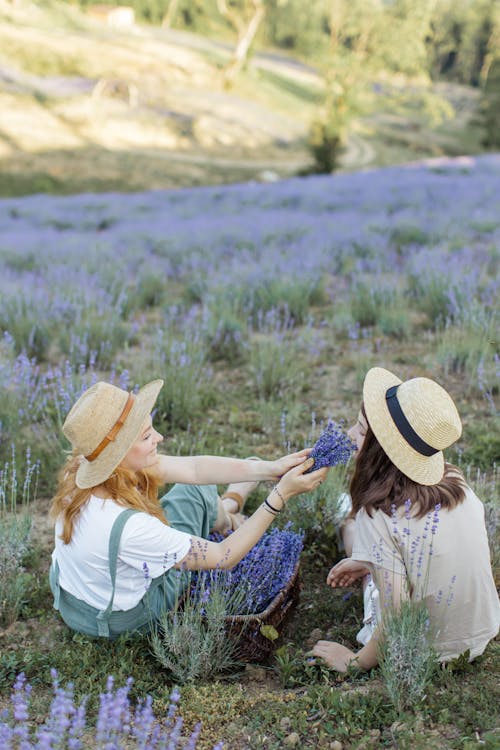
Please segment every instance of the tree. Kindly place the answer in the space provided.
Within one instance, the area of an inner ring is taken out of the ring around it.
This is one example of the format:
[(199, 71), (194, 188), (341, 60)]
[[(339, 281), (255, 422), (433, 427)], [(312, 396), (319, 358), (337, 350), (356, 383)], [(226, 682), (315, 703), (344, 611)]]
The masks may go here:
[[(430, 32), (431, 20), (436, 0), (394, 0), (390, 3), (379, 0), (329, 0), (328, 30), (329, 34), (329, 49), (322, 66), (325, 89), (323, 106), (311, 127), (310, 145), (318, 171), (330, 171), (337, 165), (354, 118), (361, 114), (366, 114), (385, 99), (385, 104), (407, 95), (405, 87), (390, 85), (391, 74), (398, 74), (402, 81), (418, 77), (420, 87), (430, 82), (426, 49), (426, 40)], [(438, 120), (446, 110), (435, 97), (427, 95), (425, 104)]]
[(266, 6), (264, 0), (221, 0), (217, 0), (217, 7), (220, 13), (237, 32), (237, 43), (230, 62), (225, 71), (225, 83), (230, 86), (248, 59), (250, 48), (252, 44), (266, 13)]

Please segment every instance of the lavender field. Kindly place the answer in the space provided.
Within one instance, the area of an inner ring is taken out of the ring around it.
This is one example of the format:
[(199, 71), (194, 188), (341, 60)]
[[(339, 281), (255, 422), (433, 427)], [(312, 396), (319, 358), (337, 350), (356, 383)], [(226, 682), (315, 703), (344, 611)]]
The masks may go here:
[[(357, 415), (364, 372), (374, 364), (388, 367), (404, 378), (426, 374), (449, 388), (464, 420), (464, 437), (448, 456), (465, 470), (486, 504), (496, 581), (500, 581), (497, 466), (500, 459), (499, 349), (500, 247), (500, 155), (450, 159), (338, 176), (299, 178), (268, 185), (252, 184), (130, 194), (92, 194), (57, 197), (42, 195), (0, 201), (0, 519), (24, 502), (33, 521), (31, 541), (18, 549), (15, 567), (2, 567), (3, 582), (21, 575), (24, 589), (0, 624), (0, 711), (20, 670), (40, 691), (42, 703), (50, 694), (54, 667), (62, 683), (72, 680), (79, 695), (104, 689), (108, 673), (123, 681), (134, 676), (133, 696), (153, 695), (158, 717), (168, 708), (172, 684), (142, 643), (101, 644), (65, 631), (53, 613), (46, 579), (51, 546), (46, 510), (67, 445), (59, 428), (73, 401), (88, 385), (103, 377), (130, 389), (159, 376), (165, 379), (155, 418), (167, 452), (273, 456), (312, 443), (327, 418), (350, 421)], [(400, 721), (385, 698), (378, 673), (342, 679), (304, 660), (311, 638), (331, 636), (352, 645), (362, 604), (356, 589), (349, 598), (326, 590), (325, 574), (339, 556), (337, 545), (338, 495), (346, 488), (346, 473), (338, 471), (312, 496), (298, 500), (285, 519), (305, 532), (302, 599), (276, 660), (265, 667), (249, 667), (234, 680), (182, 688), (185, 719), (191, 729), (201, 717), (205, 725), (197, 747), (212, 747), (221, 739), (227, 748), (329, 747), (459, 748), (498, 747), (491, 733), (498, 725), (498, 643), (492, 643), (480, 661), (437, 678), (425, 705)]]

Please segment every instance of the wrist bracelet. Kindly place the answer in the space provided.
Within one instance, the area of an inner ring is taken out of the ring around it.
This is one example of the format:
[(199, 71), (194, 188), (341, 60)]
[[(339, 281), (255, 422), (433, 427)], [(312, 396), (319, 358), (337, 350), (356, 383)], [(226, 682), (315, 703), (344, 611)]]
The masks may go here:
[(275, 508), (274, 506), (270, 504), (267, 498), (264, 501), (264, 503), (270, 510), (276, 514), (278, 514), (280, 513), (282, 509)]
[(280, 511), (278, 511), (271, 509), (271, 507), (265, 500), (264, 503), (262, 505), (263, 508), (269, 513), (274, 516), (275, 516), (279, 515)]
[(275, 485), (272, 491), (275, 491), (278, 496), (281, 500), (283, 504), (283, 506), (286, 504), (284, 499), (277, 485)]

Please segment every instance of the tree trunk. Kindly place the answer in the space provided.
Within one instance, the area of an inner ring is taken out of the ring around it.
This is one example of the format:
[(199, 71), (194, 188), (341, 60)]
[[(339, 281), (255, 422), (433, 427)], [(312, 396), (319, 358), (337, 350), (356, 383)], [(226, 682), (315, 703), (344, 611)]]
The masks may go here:
[(173, 22), (176, 13), (178, 8), (179, 0), (170, 0), (168, 8), (162, 20), (161, 24), (163, 28), (170, 28)]
[(247, 61), (250, 49), (259, 28), (265, 16), (266, 10), (263, 0), (252, 0), (252, 4), (254, 8), (253, 14), (247, 24), (234, 10), (228, 8), (225, 0), (217, 0), (217, 4), (219, 11), (231, 24), (238, 34), (238, 39), (236, 47), (231, 60), (225, 70), (224, 78), (226, 85), (230, 86), (233, 82)]

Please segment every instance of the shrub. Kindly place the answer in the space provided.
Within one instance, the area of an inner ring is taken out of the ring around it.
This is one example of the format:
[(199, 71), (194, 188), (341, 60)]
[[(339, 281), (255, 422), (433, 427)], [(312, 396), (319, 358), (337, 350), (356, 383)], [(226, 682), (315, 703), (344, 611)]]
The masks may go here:
[(408, 708), (414, 710), (417, 703), (424, 699), (427, 686), (436, 668), (436, 658), (429, 630), (429, 616), (424, 601), (405, 601), (397, 608), (389, 606), (383, 614), (383, 633), (379, 647), (379, 660), (381, 673), (390, 699), (400, 714)]
[(17, 619), (27, 592), (30, 579), (23, 566), (23, 561), (28, 551), (32, 525), (29, 509), (31, 496), (36, 494), (38, 471), (38, 465), (31, 463), (29, 450), (26, 457), (26, 467), (23, 481), (19, 475), (14, 449), (11, 460), (5, 463), (0, 472), (0, 625), (7, 626), (13, 623)]
[(354, 320), (362, 327), (379, 325), (384, 333), (394, 333), (397, 329), (395, 318), (399, 316), (405, 322), (398, 325), (406, 330), (409, 324), (408, 320), (407, 303), (396, 288), (389, 285), (377, 286), (365, 283), (358, 283), (352, 291), (351, 302), (351, 313)]
[(488, 388), (488, 384), (497, 382), (498, 375), (498, 365), (494, 358), (499, 356), (495, 350), (495, 338), (498, 321), (498, 315), (476, 304), (472, 304), (464, 309), (456, 323), (448, 322), (438, 335), (438, 342), (436, 352), (436, 357), (445, 374), (454, 373), (459, 373), (464, 375), (469, 392), (482, 392)]
[(153, 628), (150, 638), (153, 654), (162, 666), (167, 669), (175, 681), (182, 684), (199, 680), (208, 680), (234, 667), (237, 639), (227, 637), (226, 628), (226, 617), (237, 613), (244, 593), (230, 589), (230, 572), (216, 570), (195, 578), (185, 571), (178, 571), (179, 594), (181, 595), (184, 588), (190, 589), (190, 595), (185, 595), (181, 605), (180, 596), (176, 607), (172, 610), (165, 610)]
[(279, 310), (273, 309), (264, 314), (259, 316), (258, 331), (252, 338), (250, 346), (250, 370), (256, 392), (261, 399), (266, 400), (282, 396), (286, 389), (293, 389), (296, 393), (301, 390), (305, 382), (305, 375), (300, 360), (301, 347), (296, 337), (291, 335), (292, 324), (289, 318), (282, 321)]
[(159, 424), (164, 423), (169, 427), (187, 427), (192, 420), (199, 415), (206, 406), (214, 400), (214, 394), (212, 382), (212, 372), (207, 362), (206, 345), (204, 338), (198, 326), (189, 321), (180, 336), (175, 334), (172, 323), (166, 320), (165, 328), (158, 328), (151, 348), (144, 352), (133, 372), (136, 380), (141, 383), (147, 382), (154, 377), (164, 378), (164, 385), (160, 392), (156, 406)]
[(240, 363), (246, 355), (248, 347), (248, 325), (241, 318), (237, 312), (234, 304), (231, 300), (227, 300), (222, 290), (210, 300), (203, 313), (203, 332), (208, 356), (211, 361), (223, 361), (229, 364)]

